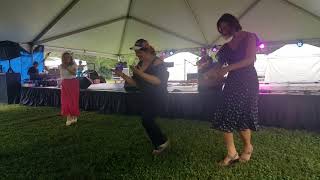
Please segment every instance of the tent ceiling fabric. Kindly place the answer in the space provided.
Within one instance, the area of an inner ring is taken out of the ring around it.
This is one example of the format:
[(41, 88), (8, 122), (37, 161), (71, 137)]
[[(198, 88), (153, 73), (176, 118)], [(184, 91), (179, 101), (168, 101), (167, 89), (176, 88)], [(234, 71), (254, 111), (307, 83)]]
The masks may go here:
[[(255, 32), (264, 40), (272, 41), (300, 39), (316, 38), (320, 37), (320, 21), (305, 12), (299, 10), (295, 7), (287, 4), (286, 2), (277, 0), (263, 0), (253, 9), (244, 16), (241, 22), (244, 29), (249, 30)], [(268, 9), (268, 11), (265, 10)]]
[(67, 13), (48, 33), (41, 39), (44, 39), (61, 34), (67, 32), (76, 30), (85, 27), (99, 23), (107, 20), (114, 19), (118, 17), (125, 16), (128, 6), (129, 0), (80, 0), (72, 9), (69, 13)]
[[(109, 54), (109, 51), (110, 52), (117, 52), (120, 46), (120, 41), (122, 33), (119, 29), (123, 29), (125, 19), (111, 24), (80, 33), (74, 34), (67, 37), (58, 39), (44, 44), (44, 45), (58, 47), (65, 47), (70, 48), (90, 51)], [(117, 54), (115, 53), (110, 53), (111, 54)]]
[(287, 0), (290, 2), (297, 5), (298, 6), (316, 15), (320, 17), (320, 1), (318, 0)]
[(164, 27), (174, 32), (190, 38), (190, 39), (206, 44), (205, 39), (201, 35), (201, 33), (198, 28), (196, 23), (193, 19), (193, 15), (186, 5), (184, 0), (163, 0), (159, 1), (155, 0), (136, 0), (133, 6), (132, 11), (130, 15), (146, 21), (151, 22), (161, 27)]
[(225, 1), (217, 0), (189, 0), (191, 7), (192, 7), (199, 18), (200, 24), (209, 42), (210, 43), (215, 42), (214, 41), (218, 36), (219, 38), (219, 34), (216, 27), (216, 23), (218, 19), (222, 14), (227, 13), (231, 13), (236, 16), (238, 17), (256, 0), (241, 0), (241, 3), (239, 3), (239, 0), (223, 0)]
[[(80, 0), (40, 39), (39, 43), (44, 42), (44, 45), (74, 49), (78, 49), (109, 54), (126, 54), (131, 52), (127, 49), (138, 39), (143, 38), (148, 39), (157, 50), (170, 49), (178, 49), (198, 47), (204, 44), (209, 45), (214, 42), (219, 43), (223, 42), (216, 29), (216, 22), (223, 13), (231, 13), (240, 18), (240, 22), (245, 30), (256, 32), (263, 41), (280, 41), (300, 39), (320, 38), (320, 0), (241, 0), (241, 4), (238, 0), (145, 0)], [(7, 40), (19, 42), (30, 42), (72, 2), (72, 0), (30, 0), (26, 1), (14, 0), (3, 0), (0, 15), (1, 28), (0, 33), (0, 40)], [(111, 23), (102, 23), (117, 19)], [(59, 36), (67, 33), (68, 36)], [(92, 26), (96, 28), (86, 28)], [(85, 29), (80, 31), (77, 29)]]
[(140, 38), (144, 38), (151, 42), (154, 47), (158, 50), (164, 50), (168, 48), (169, 47), (173, 49), (188, 48), (196, 47), (200, 45), (184, 40), (183, 40), (172, 35), (168, 34), (156, 29), (140, 23), (130, 19), (128, 22), (128, 28), (125, 35), (125, 38), (123, 46), (123, 51), (120, 53), (125, 54), (131, 53), (133, 52), (128, 49), (132, 47), (135, 41)]
[(20, 43), (32, 41), (38, 33), (48, 25), (51, 20), (55, 18), (71, 0), (28, 0), (24, 1), (18, 0), (1, 0), (0, 22), (1, 26), (0, 33), (0, 41), (8, 40), (18, 42)]

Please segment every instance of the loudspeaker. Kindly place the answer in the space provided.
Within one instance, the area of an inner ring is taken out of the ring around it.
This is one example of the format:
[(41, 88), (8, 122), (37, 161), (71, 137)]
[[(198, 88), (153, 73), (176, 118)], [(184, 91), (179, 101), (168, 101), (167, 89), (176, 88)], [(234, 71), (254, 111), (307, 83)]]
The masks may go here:
[(79, 81), (80, 89), (86, 89), (92, 84), (90, 80), (86, 77), (79, 77), (78, 79)]
[(0, 73), (0, 103), (11, 104), (15, 103), (19, 103), (20, 99), (21, 79), (20, 73)]

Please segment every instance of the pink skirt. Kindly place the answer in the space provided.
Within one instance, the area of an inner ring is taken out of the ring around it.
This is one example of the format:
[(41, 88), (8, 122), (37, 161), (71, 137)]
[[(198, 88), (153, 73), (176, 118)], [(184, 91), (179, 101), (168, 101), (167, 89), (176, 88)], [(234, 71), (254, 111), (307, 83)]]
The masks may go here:
[(65, 79), (62, 81), (61, 88), (61, 115), (64, 116), (78, 116), (80, 115), (79, 104), (79, 93), (80, 95), (79, 81), (76, 79)]

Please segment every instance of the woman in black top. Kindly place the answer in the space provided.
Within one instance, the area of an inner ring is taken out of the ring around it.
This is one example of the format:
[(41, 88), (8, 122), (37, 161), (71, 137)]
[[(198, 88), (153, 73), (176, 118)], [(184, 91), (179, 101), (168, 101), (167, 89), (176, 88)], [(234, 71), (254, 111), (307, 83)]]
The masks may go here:
[[(259, 84), (256, 69), (255, 71), (254, 63), (256, 58), (257, 36), (250, 32), (242, 31), (242, 28), (238, 20), (232, 14), (224, 14), (217, 23), (217, 27), (222, 36), (227, 39), (232, 38), (232, 40), (222, 46), (216, 55), (221, 67), (219, 74), (223, 76), (228, 73), (223, 90), (223, 104), (218, 109), (214, 116), (213, 123), (214, 128), (224, 132), (224, 139), (227, 149), (227, 154), (223, 161), (219, 164), (227, 166), (238, 160), (241, 162), (248, 162), (250, 159), (253, 151), (253, 147), (251, 141), (251, 131), (256, 131), (258, 127), (258, 104)], [(243, 145), (243, 149), (241, 155), (238, 155), (234, 142), (233, 132), (239, 131)]]
[(155, 122), (155, 119), (158, 114), (159, 110), (164, 107), (164, 101), (167, 95), (167, 83), (169, 74), (165, 65), (161, 59), (157, 57), (154, 49), (147, 41), (143, 39), (139, 39), (131, 49), (131, 50), (135, 50), (136, 55), (140, 60), (139, 64), (135, 67), (131, 67), (134, 76), (130, 77), (126, 76), (125, 74), (121, 72), (116, 70), (115, 73), (120, 76), (125, 80), (128, 85), (138, 87), (142, 94), (142, 103), (143, 107), (142, 118), (142, 124), (154, 146), (153, 154), (159, 154), (168, 147), (169, 143), (168, 139), (161, 131), (159, 127)]

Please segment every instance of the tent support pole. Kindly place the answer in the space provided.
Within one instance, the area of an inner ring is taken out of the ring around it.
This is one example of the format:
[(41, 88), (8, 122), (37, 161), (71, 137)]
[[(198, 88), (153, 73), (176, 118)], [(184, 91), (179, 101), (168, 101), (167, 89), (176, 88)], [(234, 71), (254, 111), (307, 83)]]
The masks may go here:
[[(78, 54), (83, 54), (84, 52), (84, 50), (82, 49), (69, 48), (54, 46), (45, 46), (47, 45), (43, 46), (47, 49), (49, 49), (51, 51), (64, 51), (68, 50)], [(117, 59), (117, 55), (116, 54), (106, 53), (104, 52), (90, 51), (85, 50), (85, 54), (96, 56), (101, 56), (106, 57), (112, 59)]]
[(129, 18), (134, 20), (140, 23), (148, 26), (154, 28), (163, 32), (171, 35), (184, 40), (201, 46), (205, 46), (205, 44), (191, 39), (187, 37), (180, 35), (177, 33), (171, 31), (162, 27), (156, 25), (146, 21), (138, 18), (136, 17), (130, 16)]
[(198, 17), (195, 13), (193, 9), (188, 0), (184, 0), (186, 5), (190, 11), (196, 23), (198, 28), (201, 33), (203, 38), (206, 42), (207, 45), (208, 43), (208, 41), (202, 28), (201, 27)]
[(126, 32), (128, 21), (131, 11), (131, 9), (133, 5), (133, 0), (130, 0), (129, 3), (126, 15), (125, 23), (123, 29), (121, 37), (120, 44), (118, 52), (119, 56), (123, 48), (124, 39), (125, 39)]
[(86, 31), (93, 29), (110, 24), (117, 22), (126, 18), (127, 17), (124, 16), (120, 17), (110, 20), (100, 23), (86, 27), (72, 31), (55, 36), (42, 40), (35, 42), (35, 44), (42, 44), (51, 41), (66, 37), (75, 34)]
[(80, 0), (74, 0), (56, 16), (44, 29), (32, 40), (32, 43), (34, 43), (42, 38), (54, 25), (70, 11)]

